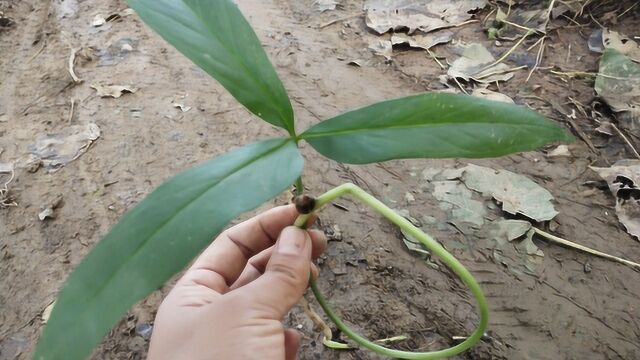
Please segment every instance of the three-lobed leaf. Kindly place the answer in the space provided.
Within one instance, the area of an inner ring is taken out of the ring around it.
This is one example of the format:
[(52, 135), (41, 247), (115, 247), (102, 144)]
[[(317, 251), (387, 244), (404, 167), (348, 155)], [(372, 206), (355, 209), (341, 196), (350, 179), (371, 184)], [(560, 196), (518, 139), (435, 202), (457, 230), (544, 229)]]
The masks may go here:
[(556, 124), (535, 112), (516, 105), (491, 101), (464, 95), (445, 93), (426, 93), (413, 96), (381, 102), (340, 115), (317, 124), (299, 136), (325, 156), (344, 163), (363, 164), (403, 158), (471, 158), (494, 157), (517, 152), (532, 150), (553, 141), (571, 141), (572, 137)]
[(288, 138), (263, 141), (237, 149), (184, 172), (161, 185), (121, 219), (84, 259), (69, 277), (57, 300), (48, 323), (38, 345), (34, 359), (83, 359), (131, 306), (157, 288), (185, 266), (231, 220), (240, 214), (254, 208), (285, 190), (302, 172), (303, 160), (294, 142)]
[(128, 0), (129, 4), (148, 25), (167, 41), (205, 71), (217, 80), (241, 103), (249, 110), (269, 123), (287, 130), (292, 136), (295, 132), (294, 128), (293, 111), (287, 94), (283, 86), (253, 30), (236, 5), (230, 0)]

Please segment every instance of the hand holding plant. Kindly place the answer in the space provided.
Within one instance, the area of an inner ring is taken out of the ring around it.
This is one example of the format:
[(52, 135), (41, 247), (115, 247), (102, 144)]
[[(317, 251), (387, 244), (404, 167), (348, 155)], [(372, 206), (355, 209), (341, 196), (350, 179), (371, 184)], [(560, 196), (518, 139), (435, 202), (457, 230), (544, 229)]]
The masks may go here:
[(157, 314), (149, 354), (149, 360), (174, 359), (295, 359), (300, 337), (296, 330), (283, 328), (281, 320), (302, 296), (308, 285), (309, 273), (314, 266), (310, 260), (320, 255), (327, 245), (323, 232), (315, 230), (305, 231), (291, 225), (298, 214), (292, 205), (275, 208), (225, 231), (207, 248), (178, 282), (163, 302)]

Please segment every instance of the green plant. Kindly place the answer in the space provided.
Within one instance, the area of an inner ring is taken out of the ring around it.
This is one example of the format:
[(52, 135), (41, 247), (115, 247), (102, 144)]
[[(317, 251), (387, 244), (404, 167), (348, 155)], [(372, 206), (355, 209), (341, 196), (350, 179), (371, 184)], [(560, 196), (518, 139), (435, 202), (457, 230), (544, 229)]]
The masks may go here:
[[(490, 157), (534, 149), (552, 141), (567, 141), (571, 139), (560, 127), (536, 113), (514, 105), (493, 102), (467, 96), (443, 93), (427, 93), (378, 103), (325, 120), (300, 133), (295, 130), (293, 111), (286, 92), (254, 32), (232, 0), (129, 0), (130, 5), (150, 27), (217, 80), (241, 103), (255, 115), (287, 132), (287, 137), (265, 140), (241, 147), (184, 172), (165, 182), (125, 215), (95, 247), (69, 277), (57, 300), (49, 321), (36, 350), (35, 359), (80, 359), (86, 356), (129, 307), (156, 289), (187, 264), (232, 219), (274, 197), (295, 183), (301, 194), (303, 159), (297, 147), (303, 139), (324, 156), (343, 163), (364, 164), (404, 158)], [(419, 239), (455, 271), (470, 288), (478, 300), (481, 314), (480, 326), (468, 340), (454, 348), (439, 352), (414, 354), (381, 348), (351, 332), (328, 307), (313, 281), (312, 289), (328, 315), (346, 334), (365, 347), (389, 356), (418, 359), (435, 359), (463, 351), (480, 338), (486, 326), (488, 313), (484, 296), (472, 276), (449, 254), (433, 240), (371, 196), (353, 185), (345, 184), (316, 199), (315, 211), (335, 197), (347, 193), (352, 194)]]

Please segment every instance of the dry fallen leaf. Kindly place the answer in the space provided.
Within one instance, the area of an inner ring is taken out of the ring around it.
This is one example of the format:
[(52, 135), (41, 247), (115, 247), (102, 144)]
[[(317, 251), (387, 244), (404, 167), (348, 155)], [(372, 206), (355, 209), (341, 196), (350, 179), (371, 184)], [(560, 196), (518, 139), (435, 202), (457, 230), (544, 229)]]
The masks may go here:
[(482, 45), (478, 43), (474, 43), (466, 45), (462, 45), (462, 52), (461, 57), (455, 60), (451, 65), (448, 71), (448, 75), (452, 78), (461, 78), (468, 82), (470, 78), (478, 82), (489, 83), (500, 81), (506, 81), (512, 78), (513, 74), (509, 72), (509, 66), (503, 63), (495, 64), (495, 59), (491, 53)]
[(619, 220), (625, 227), (628, 233), (640, 241), (640, 160), (621, 160), (608, 168), (590, 167), (595, 171), (604, 179), (607, 181), (610, 190), (616, 198), (616, 212)]
[(423, 34), (417, 34), (409, 35), (402, 33), (394, 33), (391, 38), (392, 45), (396, 45), (407, 44), (413, 48), (421, 48), (427, 50), (436, 45), (450, 42), (453, 36), (453, 33), (449, 31), (440, 31), (435, 33)]
[(425, 33), (438, 29), (457, 25), (468, 19), (472, 11), (482, 8), (486, 5), (486, 0), (367, 0), (364, 5), (366, 25), (381, 35), (387, 31), (408, 28), (409, 35), (418, 29)]
[(489, 168), (470, 164), (463, 168), (462, 180), (468, 188), (482, 193), (483, 195), (492, 197), (501, 203), (502, 209), (511, 214), (520, 214), (539, 222), (550, 220), (555, 217), (558, 213), (551, 202), (554, 198), (549, 192), (525, 176), (513, 173), (506, 170), (496, 170)]
[(373, 51), (377, 55), (382, 56), (386, 58), (386, 60), (391, 60), (392, 54), (392, 44), (390, 40), (373, 39), (369, 44), (369, 49)]
[(117, 98), (121, 97), (124, 93), (134, 93), (138, 91), (138, 89), (132, 86), (122, 85), (110, 85), (92, 84), (90, 87), (96, 90), (98, 96), (103, 97), (108, 97)]

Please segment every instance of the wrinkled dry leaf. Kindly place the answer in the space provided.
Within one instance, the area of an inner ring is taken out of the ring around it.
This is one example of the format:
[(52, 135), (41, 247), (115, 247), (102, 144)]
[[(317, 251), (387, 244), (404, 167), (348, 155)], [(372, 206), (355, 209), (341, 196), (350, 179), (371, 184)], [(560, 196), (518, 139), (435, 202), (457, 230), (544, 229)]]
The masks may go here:
[(618, 113), (618, 119), (622, 127), (626, 128), (630, 131), (636, 131), (640, 130), (640, 63), (635, 62), (631, 58), (614, 48), (610, 47), (605, 49), (600, 61), (599, 70), (594, 87), (599, 96), (602, 97), (614, 112)]
[(59, 168), (76, 159), (86, 152), (91, 144), (100, 137), (100, 129), (96, 123), (89, 123), (84, 125), (74, 125), (57, 134), (48, 134), (38, 136), (35, 143), (30, 145), (28, 149), (31, 154), (42, 161), (42, 164), (50, 170), (60, 169)]
[(369, 44), (369, 49), (373, 51), (377, 55), (382, 56), (386, 58), (386, 60), (391, 60), (392, 54), (392, 45), (391, 41), (379, 39), (373, 39)]
[[(498, 22), (506, 20), (511, 23), (517, 24), (527, 28), (536, 30), (543, 33), (546, 32), (545, 24), (547, 24), (548, 7), (541, 6), (537, 9), (530, 9), (531, 6), (523, 6), (525, 7), (512, 8), (508, 15), (504, 13), (495, 15)], [(504, 27), (500, 31), (500, 37), (505, 38), (514, 38), (522, 35), (527, 32), (527, 30), (504, 23)]]
[(511, 271), (517, 274), (524, 272), (531, 273), (535, 273), (537, 266), (541, 264), (544, 254), (533, 242), (533, 235), (535, 234), (530, 223), (524, 220), (502, 219), (493, 222), (488, 230), (489, 238), (495, 240), (495, 246), (493, 254), (495, 260), (505, 266)]
[(485, 6), (486, 0), (367, 0), (364, 5), (366, 16), (365, 20), (368, 27), (380, 34), (393, 30), (408, 29), (409, 35), (418, 29), (425, 33), (438, 29), (454, 26), (465, 21), (471, 17), (470, 12)]
[(628, 57), (632, 60), (636, 62), (640, 62), (640, 47), (635, 41), (628, 37), (624, 35), (614, 31), (605, 28), (602, 32), (602, 38), (603, 44), (605, 48), (611, 48), (616, 50), (622, 54)]
[(499, 81), (506, 81), (512, 78), (513, 74), (505, 71), (510, 70), (509, 66), (503, 63), (494, 64), (495, 59), (491, 53), (482, 45), (478, 43), (471, 43), (473, 44), (463, 45), (461, 57), (455, 60), (451, 65), (448, 71), (448, 75), (452, 78), (461, 78), (467, 81), (472, 79), (478, 82), (487, 83)]
[(628, 233), (640, 241), (640, 160), (622, 160), (617, 162), (612, 167), (606, 168), (590, 167), (595, 171), (604, 179), (606, 180), (610, 190), (616, 198), (616, 212), (619, 220), (625, 227)]
[(472, 224), (478, 227), (482, 226), (487, 212), (484, 206), (483, 202), (473, 199), (473, 192), (471, 191), (458, 181), (437, 181), (433, 183), (434, 187), (433, 192), (434, 197), (440, 201), (451, 205), (445, 206), (442, 202), (440, 207), (444, 210), (451, 210), (451, 222), (457, 224), (461, 222)]
[(485, 196), (489, 196), (500, 202), (503, 210), (511, 214), (520, 214), (525, 216), (538, 222), (550, 220), (558, 214), (551, 202), (553, 196), (545, 189), (541, 187), (525, 176), (513, 173), (506, 170), (496, 170), (489, 168), (470, 164), (463, 168), (462, 180), (468, 188), (481, 192)]
[(453, 33), (449, 31), (440, 31), (435, 33), (423, 34), (417, 34), (409, 35), (402, 33), (394, 33), (391, 38), (392, 45), (396, 45), (407, 44), (413, 48), (419, 48), (427, 50), (436, 45), (450, 42), (453, 36)]
[(483, 98), (490, 100), (508, 103), (514, 104), (513, 99), (507, 95), (497, 92), (492, 91), (485, 88), (475, 88), (471, 94), (473, 96)]
[(107, 97), (118, 98), (127, 93), (134, 93), (138, 91), (136, 87), (124, 85), (110, 85), (92, 84), (91, 88), (95, 89), (99, 97)]

